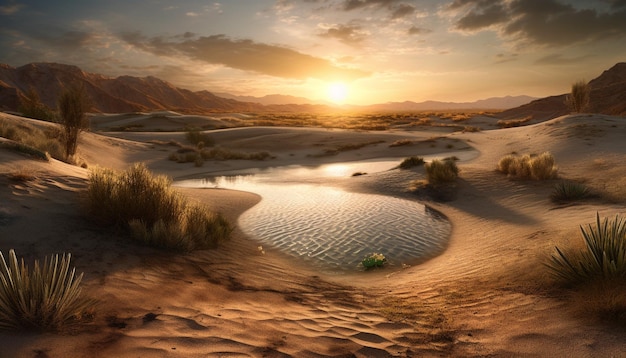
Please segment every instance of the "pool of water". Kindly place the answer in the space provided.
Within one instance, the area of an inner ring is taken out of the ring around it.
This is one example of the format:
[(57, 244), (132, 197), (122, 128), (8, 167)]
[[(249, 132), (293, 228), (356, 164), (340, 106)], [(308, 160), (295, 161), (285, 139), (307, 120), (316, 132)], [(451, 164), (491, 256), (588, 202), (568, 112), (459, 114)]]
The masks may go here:
[(391, 169), (399, 164), (399, 160), (373, 161), (324, 165), (313, 168), (297, 166), (225, 173), (218, 176), (178, 181), (174, 185), (189, 187), (237, 189), (256, 193), (262, 196), (261, 202), (241, 215), (238, 224), (244, 232), (259, 241), (260, 246), (276, 248), (292, 256), (325, 270), (338, 272), (362, 270), (360, 263), (365, 256), (372, 253), (382, 253), (387, 259), (390, 266), (414, 265), (444, 251), (451, 229), (449, 222), (441, 215), (418, 202), (389, 196), (349, 192), (336, 187), (323, 185), (323, 178), (336, 177), (349, 177), (356, 172), (370, 173)]

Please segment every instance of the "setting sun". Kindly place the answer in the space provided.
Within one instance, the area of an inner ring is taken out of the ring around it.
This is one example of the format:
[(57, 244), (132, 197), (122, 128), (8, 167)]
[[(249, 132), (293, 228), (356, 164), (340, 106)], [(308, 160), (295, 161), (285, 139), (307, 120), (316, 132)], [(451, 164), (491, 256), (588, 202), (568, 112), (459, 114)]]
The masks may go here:
[(331, 84), (328, 87), (328, 98), (333, 102), (338, 104), (343, 103), (346, 98), (348, 94), (348, 90), (346, 85), (340, 82), (336, 82)]

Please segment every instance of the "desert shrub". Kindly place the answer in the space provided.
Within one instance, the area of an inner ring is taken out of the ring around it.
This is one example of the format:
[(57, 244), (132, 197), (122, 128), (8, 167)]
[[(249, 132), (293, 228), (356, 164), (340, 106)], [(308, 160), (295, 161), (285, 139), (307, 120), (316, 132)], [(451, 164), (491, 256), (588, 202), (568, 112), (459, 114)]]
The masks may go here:
[(423, 165), (425, 160), (421, 157), (415, 156), (410, 157), (406, 158), (400, 163), (399, 168), (402, 169), (409, 169), (414, 167)]
[(623, 282), (626, 278), (626, 220), (618, 216), (613, 220), (605, 218), (601, 221), (597, 213), (595, 227), (590, 224), (586, 227), (580, 227), (585, 246), (582, 251), (565, 251), (556, 247), (556, 254), (553, 254), (547, 264), (552, 274), (566, 284), (576, 284), (603, 281), (621, 280)]
[(389, 147), (395, 147), (412, 145), (413, 143), (413, 141), (409, 139), (400, 139), (402, 140), (397, 140), (390, 144)]
[(7, 121), (0, 121), (0, 136), (14, 141), (19, 143), (19, 145), (12, 145), (11, 148), (47, 161), (48, 159), (46, 152), (52, 157), (58, 159), (64, 159), (64, 152), (61, 143), (59, 142), (57, 133), (52, 129), (46, 131), (29, 124), (14, 124)]
[(219, 146), (209, 149), (205, 149), (201, 150), (200, 154), (203, 160), (265, 160), (271, 157), (271, 153), (264, 151), (260, 152), (246, 153), (234, 151)]
[(187, 140), (192, 144), (198, 146), (202, 143), (201, 147), (211, 147), (216, 143), (212, 137), (205, 133), (196, 129), (191, 130), (186, 132), (185, 135)]
[(43, 120), (47, 121), (54, 122), (58, 121), (58, 116), (56, 112), (42, 103), (39, 96), (36, 91), (32, 88), (25, 92), (24, 96), (20, 97), (19, 106), (18, 110), (21, 112), (24, 117)]
[(580, 113), (584, 111), (589, 105), (590, 87), (588, 83), (583, 80), (581, 80), (574, 83), (571, 88), (571, 92), (566, 99), (566, 103), (570, 108), (573, 112)]
[(532, 116), (528, 116), (523, 118), (518, 119), (502, 120), (498, 120), (496, 124), (501, 128), (510, 128), (517, 127), (521, 126), (521, 125), (529, 122), (532, 120)]
[(523, 179), (529, 179), (540, 180), (553, 179), (557, 177), (557, 169), (554, 158), (549, 152), (545, 152), (539, 155), (528, 155), (528, 154), (520, 156), (510, 155), (501, 158), (497, 166), (497, 170), (512, 177), (517, 177)]
[(466, 132), (470, 133), (475, 132), (480, 132), (481, 130), (481, 128), (480, 127), (472, 126), (464, 126), (462, 132), (466, 133)]
[(10, 249), (7, 262), (0, 251), (0, 329), (11, 330), (33, 329), (46, 331), (59, 329), (69, 324), (74, 323), (89, 312), (95, 302), (81, 296), (80, 283), (84, 274), (75, 275), (75, 268), (70, 268), (71, 254), (56, 255), (45, 258), (42, 266), (36, 259), (32, 272), (22, 258), (19, 262), (14, 251)]
[(80, 132), (86, 128), (88, 123), (85, 114), (88, 110), (90, 105), (89, 99), (83, 87), (72, 86), (66, 89), (59, 97), (58, 104), (61, 121), (64, 131), (63, 141), (65, 146), (65, 157), (69, 158), (76, 153), (78, 142)]
[(436, 184), (454, 182), (458, 179), (458, 168), (454, 160), (434, 160), (425, 165), (428, 182), (432, 184)]
[(119, 174), (107, 169), (99, 169), (91, 171), (86, 195), (87, 209), (90, 216), (103, 224), (113, 225), (130, 231), (132, 237), (151, 246), (175, 249), (186, 251), (196, 249), (214, 247), (229, 236), (231, 229), (230, 225), (222, 216), (202, 207), (190, 206), (182, 195), (172, 190), (170, 179), (164, 176), (154, 176), (143, 164), (135, 164), (126, 171)]
[(551, 195), (551, 200), (558, 203), (561, 202), (569, 202), (584, 199), (590, 196), (591, 193), (588, 187), (581, 183), (572, 182), (568, 182), (564, 181), (559, 183), (554, 186), (554, 189)]

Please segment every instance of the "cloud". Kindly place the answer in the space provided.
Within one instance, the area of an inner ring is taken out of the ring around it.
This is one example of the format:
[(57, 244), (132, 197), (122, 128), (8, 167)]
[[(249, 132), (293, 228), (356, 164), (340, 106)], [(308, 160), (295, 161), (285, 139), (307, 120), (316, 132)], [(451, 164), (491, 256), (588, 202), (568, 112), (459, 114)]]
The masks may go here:
[(392, 9), (391, 19), (398, 19), (407, 17), (412, 15), (416, 12), (416, 8), (412, 5), (406, 4), (401, 4), (396, 7)]
[(565, 57), (560, 54), (550, 54), (536, 60), (534, 64), (543, 65), (561, 65), (576, 64), (580, 64), (584, 62), (589, 56)]
[(385, 7), (389, 8), (393, 5), (399, 2), (399, 0), (345, 0), (342, 7), (348, 11), (362, 8), (367, 7)]
[(11, 3), (11, 4), (0, 6), (0, 14), (5, 15), (11, 15), (16, 13), (20, 11), (20, 10), (23, 6), (24, 5), (20, 4)]
[(18, 32), (20, 36), (29, 38), (39, 42), (47, 48), (68, 52), (69, 51), (75, 51), (83, 48), (97, 38), (99, 34), (89, 31), (68, 29), (53, 26), (49, 27), (44, 27), (28, 29), (24, 29), (22, 32)]
[(611, 7), (617, 9), (626, 7), (626, 0), (607, 0), (611, 5)]
[(524, 43), (551, 46), (564, 46), (577, 43), (601, 40), (626, 36), (626, 0), (611, 1), (611, 12), (600, 12), (594, 8), (577, 8), (572, 5), (553, 0), (455, 0), (447, 6), (447, 11), (457, 17), (455, 24), (455, 29), (466, 32), (475, 32), (487, 30), (495, 30), (504, 38), (511, 39)]
[(350, 11), (367, 8), (380, 9), (384, 9), (389, 12), (389, 17), (393, 20), (409, 17), (416, 12), (416, 7), (406, 2), (399, 0), (345, 0), (340, 6), (340, 8), (346, 11)]
[(410, 29), (409, 27), (408, 34), (411, 35), (422, 35), (427, 34), (432, 32), (432, 30), (424, 28), (413, 26)]
[(324, 32), (320, 33), (319, 36), (329, 38), (333, 38), (338, 40), (348, 45), (352, 46), (356, 46), (360, 44), (366, 37), (366, 33), (362, 31), (361, 27), (357, 25), (334, 25), (330, 26), (325, 26), (327, 27)]
[(473, 31), (482, 29), (506, 21), (510, 16), (501, 4), (490, 1), (484, 1), (473, 8), (459, 20), (456, 25), (458, 29), (462, 30)]
[(285, 47), (260, 43), (249, 40), (235, 40), (223, 35), (204, 36), (180, 40), (180, 36), (173, 38), (154, 37), (150, 38), (137, 33), (123, 33), (118, 36), (127, 43), (139, 49), (159, 56), (182, 57), (207, 63), (223, 65), (235, 69), (254, 72), (277, 77), (296, 79), (316, 78), (326, 80), (350, 80), (370, 76), (367, 72), (355, 69), (349, 69), (336, 66), (329, 61), (301, 53)]

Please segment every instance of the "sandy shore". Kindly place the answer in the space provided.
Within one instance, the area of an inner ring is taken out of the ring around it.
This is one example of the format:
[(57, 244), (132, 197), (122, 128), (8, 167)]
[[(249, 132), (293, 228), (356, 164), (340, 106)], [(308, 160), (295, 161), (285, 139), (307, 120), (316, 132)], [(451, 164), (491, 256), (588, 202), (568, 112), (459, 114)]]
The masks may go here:
[[(172, 140), (184, 142), (184, 135), (166, 132), (121, 132), (106, 136), (85, 132), (81, 139), (79, 154), (88, 165), (124, 169), (133, 162), (145, 162), (151, 170), (179, 179), (199, 173), (293, 164), (308, 165), (379, 158), (398, 158), (462, 152), (467, 158), (458, 162), (460, 177), (452, 201), (426, 203), (448, 216), (453, 228), (447, 251), (421, 265), (340, 276), (323, 274), (268, 247), (262, 255), (255, 240), (236, 229), (231, 240), (219, 249), (176, 255), (128, 243), (109, 230), (92, 226), (81, 216), (80, 195), (85, 186), (88, 170), (55, 161), (40, 162), (14, 151), (0, 149), (0, 251), (12, 249), (29, 260), (60, 252), (71, 252), (77, 269), (85, 273), (84, 294), (100, 300), (94, 320), (77, 331), (55, 334), (0, 333), (0, 357), (300, 357), (547, 356), (580, 357), (624, 355), (624, 329), (600, 322), (585, 311), (577, 295), (555, 288), (543, 264), (557, 246), (580, 241), (579, 226), (593, 221), (597, 211), (602, 216), (624, 215), (626, 199), (626, 122), (624, 118), (595, 115), (572, 115), (524, 127), (497, 129), (484, 120), (475, 124), (484, 130), (470, 133), (401, 128), (380, 132), (264, 127), (211, 131), (217, 145), (246, 152), (269, 151), (273, 158), (265, 161), (240, 161), (206, 162), (203, 167), (169, 161), (167, 156), (176, 149), (165, 142)], [(499, 158), (510, 153), (539, 153), (550, 150), (559, 166), (559, 178), (582, 181), (602, 196), (573, 205), (556, 205), (548, 199), (556, 181), (535, 182), (512, 180), (494, 170)], [(328, 182), (349, 190), (400, 196), (413, 200), (423, 199), (407, 190), (410, 181), (424, 177), (420, 170), (394, 170)], [(257, 194), (224, 190), (180, 189), (192, 199), (205, 203), (235, 222), (238, 216), (261, 199)], [(11, 181), (10, 174), (18, 170), (31, 172), (35, 179), (28, 181)], [(28, 120), (0, 113), (2, 120), (19, 122)], [(403, 138), (412, 141), (406, 146), (389, 146)], [(358, 149), (340, 150), (346, 144), (363, 145)], [(124, 124), (122, 117), (115, 117), (116, 125)]]

